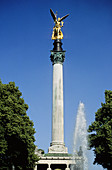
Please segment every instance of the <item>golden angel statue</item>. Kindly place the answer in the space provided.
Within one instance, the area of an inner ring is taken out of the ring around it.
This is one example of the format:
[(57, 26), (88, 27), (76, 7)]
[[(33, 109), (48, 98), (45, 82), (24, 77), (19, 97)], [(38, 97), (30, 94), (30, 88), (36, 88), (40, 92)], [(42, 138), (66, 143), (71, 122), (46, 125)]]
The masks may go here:
[(53, 11), (51, 10), (53, 9), (50, 9), (51, 17), (52, 15), (55, 25), (53, 28), (52, 39), (54, 40), (59, 39), (63, 39), (63, 34), (61, 30), (61, 27), (63, 27), (63, 22), (64, 24), (63, 20), (67, 17), (70, 15), (68, 14), (64, 16), (65, 17), (59, 18), (57, 19), (56, 13), (55, 15)]

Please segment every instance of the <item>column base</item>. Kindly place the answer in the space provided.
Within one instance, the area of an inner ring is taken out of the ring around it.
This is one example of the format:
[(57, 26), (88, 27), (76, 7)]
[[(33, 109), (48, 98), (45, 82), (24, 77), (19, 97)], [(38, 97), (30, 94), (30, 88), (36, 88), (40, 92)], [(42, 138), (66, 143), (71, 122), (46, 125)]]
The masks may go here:
[(52, 145), (52, 143), (48, 150), (48, 153), (68, 153), (68, 148), (63, 145), (65, 144), (61, 145), (63, 144), (58, 144)]

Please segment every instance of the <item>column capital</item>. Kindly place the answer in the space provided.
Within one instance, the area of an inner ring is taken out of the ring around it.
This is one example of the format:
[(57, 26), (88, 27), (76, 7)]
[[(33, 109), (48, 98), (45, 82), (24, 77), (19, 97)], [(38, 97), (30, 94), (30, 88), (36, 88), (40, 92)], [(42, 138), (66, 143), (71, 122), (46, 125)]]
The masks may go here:
[(55, 51), (51, 50), (51, 54), (50, 58), (53, 64), (53, 65), (58, 63), (63, 64), (65, 57), (65, 51)]

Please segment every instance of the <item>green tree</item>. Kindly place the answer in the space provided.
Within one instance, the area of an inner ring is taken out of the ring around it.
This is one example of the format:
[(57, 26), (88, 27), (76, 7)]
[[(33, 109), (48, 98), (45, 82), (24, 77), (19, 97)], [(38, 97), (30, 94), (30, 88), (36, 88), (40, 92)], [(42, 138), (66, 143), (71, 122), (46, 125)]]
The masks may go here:
[(88, 131), (89, 132), (91, 133), (88, 138), (89, 144), (90, 149), (94, 148), (93, 149), (95, 157), (94, 164), (96, 163), (101, 165), (104, 167), (102, 168), (107, 168), (108, 170), (112, 170), (112, 91), (108, 90), (106, 90), (105, 93), (105, 103), (101, 103), (101, 105), (102, 107), (98, 109), (98, 110), (95, 114), (95, 121), (89, 126)]
[(36, 154), (35, 155), (35, 150), (36, 146), (34, 145), (35, 137), (34, 139), (35, 130), (33, 127), (33, 123), (29, 118), (26, 113), (28, 109), (28, 105), (26, 104), (25, 103), (23, 98), (21, 98), (22, 94), (18, 89), (18, 87), (16, 87), (14, 82), (10, 82), (9, 84), (3, 84), (0, 80), (0, 169), (2, 170), (6, 168), (12, 169), (12, 165), (14, 165), (16, 169), (23, 169), (21, 170), (33, 169), (34, 166), (36, 161), (38, 161), (38, 158)]

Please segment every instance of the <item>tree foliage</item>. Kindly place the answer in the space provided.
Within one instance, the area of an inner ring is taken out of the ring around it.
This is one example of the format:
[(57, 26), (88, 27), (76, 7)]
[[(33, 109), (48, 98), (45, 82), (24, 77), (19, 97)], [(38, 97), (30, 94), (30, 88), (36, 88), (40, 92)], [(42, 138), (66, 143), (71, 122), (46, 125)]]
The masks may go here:
[(35, 165), (35, 161), (38, 161), (38, 157), (34, 154), (36, 145), (34, 145), (35, 137), (34, 139), (35, 130), (33, 127), (33, 123), (29, 118), (26, 113), (28, 109), (28, 105), (26, 104), (25, 103), (23, 98), (21, 98), (22, 94), (19, 90), (18, 87), (16, 87), (14, 82), (10, 82), (9, 84), (3, 84), (0, 80), (0, 164), (1, 170), (7, 167), (12, 170), (12, 165), (14, 165), (16, 169), (33, 169), (34, 165)]
[(108, 90), (106, 90), (105, 93), (105, 103), (101, 103), (101, 105), (102, 107), (98, 109), (98, 110), (95, 114), (95, 121), (89, 126), (88, 131), (88, 132), (92, 133), (89, 136), (89, 145), (90, 149), (94, 148), (93, 149), (95, 157), (94, 164), (96, 163), (102, 165), (104, 169), (105, 168), (108, 168), (106, 169), (112, 170), (112, 91)]

